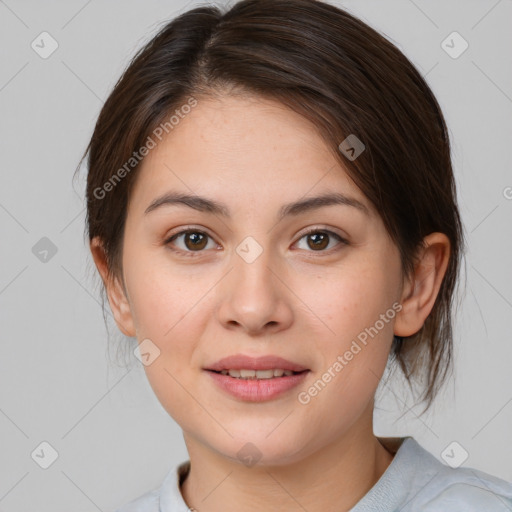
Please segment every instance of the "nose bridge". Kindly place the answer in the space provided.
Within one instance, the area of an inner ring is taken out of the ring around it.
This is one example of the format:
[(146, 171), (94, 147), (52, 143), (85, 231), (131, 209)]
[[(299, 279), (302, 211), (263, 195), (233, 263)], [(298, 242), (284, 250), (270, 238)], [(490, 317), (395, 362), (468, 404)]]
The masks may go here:
[(267, 261), (269, 256), (269, 252), (268, 248), (264, 251), (263, 245), (253, 236), (247, 236), (235, 247), (235, 252), (244, 263), (251, 265), (258, 260), (262, 260)]
[(257, 332), (269, 325), (277, 328), (287, 325), (291, 320), (291, 310), (285, 288), (275, 274), (280, 266), (272, 251), (256, 240), (256, 237), (248, 236), (241, 241), (235, 249), (232, 255), (230, 265), (232, 269), (222, 286), (219, 298), (220, 302), (218, 310), (219, 320), (225, 327), (236, 325), (248, 331)]
[(271, 250), (258, 241), (254, 236), (247, 236), (238, 245), (235, 249), (232, 260), (235, 282), (235, 286), (242, 296), (247, 293), (250, 296), (255, 294), (264, 294), (259, 298), (267, 300), (275, 296), (275, 282), (272, 270), (273, 260)]

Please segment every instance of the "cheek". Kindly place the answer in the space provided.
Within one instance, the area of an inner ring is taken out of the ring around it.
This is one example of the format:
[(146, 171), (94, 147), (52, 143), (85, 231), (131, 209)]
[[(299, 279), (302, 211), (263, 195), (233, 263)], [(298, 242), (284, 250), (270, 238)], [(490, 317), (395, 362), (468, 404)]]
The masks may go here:
[(163, 353), (150, 365), (144, 367), (147, 379), (156, 397), (162, 406), (166, 411), (183, 429), (187, 430), (189, 425), (193, 427), (201, 413), (200, 407), (195, 407), (195, 402), (192, 400), (190, 392), (192, 388), (190, 383), (187, 379), (187, 375), (182, 370), (187, 366), (179, 363), (179, 356), (174, 355), (170, 358)]
[(193, 286), (178, 274), (170, 272), (170, 268), (165, 261), (139, 254), (127, 261), (126, 270), (126, 276), (127, 286), (130, 294), (131, 308), (136, 325), (141, 337), (153, 337), (157, 339), (166, 339), (179, 324), (179, 320), (184, 317), (191, 308), (189, 304), (193, 298)]
[(159, 349), (159, 355), (148, 365), (144, 369), (149, 383), (159, 401), (170, 416), (182, 426), (187, 426), (189, 421), (193, 423), (197, 413), (191, 411), (191, 397), (189, 393), (196, 375), (191, 375), (192, 358), (201, 337), (200, 332), (203, 327), (200, 320), (205, 316), (204, 309), (207, 305), (207, 300), (197, 302), (204, 293), (198, 293), (198, 289), (182, 276), (170, 274), (168, 269), (162, 268), (153, 263), (142, 272), (132, 274), (131, 290), (133, 291), (132, 306), (139, 336), (139, 342), (148, 337)]
[[(348, 270), (318, 278), (316, 287), (303, 288), (301, 297), (305, 297), (304, 301), (322, 321), (315, 342), (316, 352), (322, 355), (322, 370), (319, 375), (322, 380), (332, 382), (328, 398), (358, 407), (358, 401), (365, 396), (369, 399), (376, 388), (385, 368), (392, 342), (394, 318), (396, 313), (392, 306), (394, 302), (394, 276), (391, 268), (389, 273), (383, 273), (380, 269), (384, 267), (376, 261), (361, 261)], [(330, 372), (328, 376), (322, 372)]]
[(305, 282), (301, 277), (297, 284), (298, 294), (309, 309), (321, 320), (331, 339), (338, 339), (342, 344), (350, 341), (366, 328), (374, 324), (379, 318), (380, 314), (384, 314), (392, 305), (394, 288), (391, 284), (389, 276), (382, 274), (378, 265), (369, 263), (365, 265), (361, 264), (320, 276), (314, 281)]

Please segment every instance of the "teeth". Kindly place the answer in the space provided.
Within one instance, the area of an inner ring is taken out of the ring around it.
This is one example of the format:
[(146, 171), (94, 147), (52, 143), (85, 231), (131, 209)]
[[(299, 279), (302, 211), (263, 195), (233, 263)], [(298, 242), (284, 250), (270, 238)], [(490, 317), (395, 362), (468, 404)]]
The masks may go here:
[(222, 370), (220, 373), (224, 375), (229, 375), (234, 378), (253, 379), (269, 379), (275, 377), (288, 376), (293, 375), (294, 371), (279, 369), (257, 370), (242, 369), (240, 370), (231, 369), (229, 370)]

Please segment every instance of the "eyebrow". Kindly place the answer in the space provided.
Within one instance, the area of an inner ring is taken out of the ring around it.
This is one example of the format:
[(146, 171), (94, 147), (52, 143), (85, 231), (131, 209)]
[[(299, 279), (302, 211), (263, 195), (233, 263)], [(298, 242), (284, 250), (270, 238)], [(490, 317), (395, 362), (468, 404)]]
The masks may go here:
[[(323, 207), (334, 205), (340, 205), (349, 206), (357, 209), (369, 217), (371, 215), (367, 206), (358, 200), (354, 198), (341, 193), (328, 193), (318, 196), (305, 198), (282, 206), (279, 211), (278, 216), (278, 221), (289, 215), (295, 216)], [(152, 201), (145, 211), (145, 215), (165, 205), (184, 205), (199, 211), (224, 216), (222, 217), (231, 218), (229, 208), (224, 204), (208, 198), (195, 195), (186, 194), (173, 191), (170, 191)]]

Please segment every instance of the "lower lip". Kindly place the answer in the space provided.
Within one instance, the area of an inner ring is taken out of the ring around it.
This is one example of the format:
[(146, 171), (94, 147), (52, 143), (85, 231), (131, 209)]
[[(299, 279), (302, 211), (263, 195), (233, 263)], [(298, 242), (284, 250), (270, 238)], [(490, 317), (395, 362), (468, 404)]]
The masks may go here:
[(217, 385), (225, 391), (235, 397), (246, 401), (259, 402), (270, 400), (277, 397), (302, 383), (310, 370), (288, 376), (276, 377), (269, 379), (240, 379), (207, 370)]

